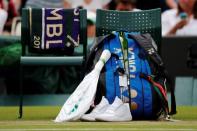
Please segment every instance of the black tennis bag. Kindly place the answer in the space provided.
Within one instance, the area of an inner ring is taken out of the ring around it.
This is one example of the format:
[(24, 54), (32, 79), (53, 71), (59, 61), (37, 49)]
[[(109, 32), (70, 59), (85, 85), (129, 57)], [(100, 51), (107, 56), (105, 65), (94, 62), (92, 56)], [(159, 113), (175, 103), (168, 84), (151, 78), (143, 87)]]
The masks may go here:
[(150, 34), (144, 34), (124, 32), (113, 32), (113, 33), (96, 39), (91, 49), (90, 53), (86, 62), (86, 71), (87, 73), (91, 71), (98, 60), (103, 50), (106, 49), (110, 50), (111, 54), (111, 58), (107, 62), (101, 73), (98, 84), (96, 97), (95, 99), (95, 103), (98, 104), (102, 96), (104, 96), (108, 99), (109, 103), (113, 102), (117, 95), (123, 102), (130, 104), (130, 108), (133, 119), (156, 119), (160, 118), (169, 119), (169, 114), (175, 114), (176, 112), (176, 106), (174, 94), (174, 90), (170, 85), (168, 88), (171, 92), (172, 96), (171, 97), (171, 113), (169, 111), (167, 93), (167, 88), (166, 84), (169, 80), (168, 75), (163, 62), (156, 49), (155, 43)]

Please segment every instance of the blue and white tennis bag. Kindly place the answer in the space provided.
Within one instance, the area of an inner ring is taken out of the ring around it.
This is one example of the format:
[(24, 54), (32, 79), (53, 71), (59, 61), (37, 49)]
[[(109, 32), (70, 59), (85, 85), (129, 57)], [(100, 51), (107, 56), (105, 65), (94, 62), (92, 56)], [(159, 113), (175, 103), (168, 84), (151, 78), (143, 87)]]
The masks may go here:
[[(98, 84), (96, 97), (95, 101), (96, 105), (100, 101), (102, 96), (106, 96), (106, 97), (111, 104), (117, 95), (122, 101), (126, 103), (130, 103), (130, 108), (133, 119), (157, 119), (162, 117), (160, 116), (168, 117), (170, 113), (169, 112), (167, 96), (167, 89), (166, 84), (167, 78), (166, 71), (164, 67), (162, 60), (158, 54), (153, 40), (150, 34), (145, 34), (122, 32), (114, 32), (114, 33), (98, 38), (95, 42), (91, 50), (86, 63), (86, 71), (87, 73), (92, 70), (101, 53), (105, 49), (109, 49), (111, 53), (111, 57), (105, 65), (101, 73)], [(174, 91), (172, 88), (171, 92), (172, 96), (171, 108), (171, 114), (176, 114), (176, 106), (174, 96)]]

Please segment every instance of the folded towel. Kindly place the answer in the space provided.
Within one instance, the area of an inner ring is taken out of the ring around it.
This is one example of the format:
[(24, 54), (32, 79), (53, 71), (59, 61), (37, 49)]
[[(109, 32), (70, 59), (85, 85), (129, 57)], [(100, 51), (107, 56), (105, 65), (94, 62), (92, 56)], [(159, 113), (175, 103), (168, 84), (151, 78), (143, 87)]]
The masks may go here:
[(69, 51), (70, 49), (75, 47), (79, 45), (79, 35), (80, 25), (79, 10), (77, 9), (66, 9), (56, 8), (52, 9), (48, 8), (44, 8), (40, 9), (30, 9), (29, 11), (30, 39), (30, 48), (35, 51)]

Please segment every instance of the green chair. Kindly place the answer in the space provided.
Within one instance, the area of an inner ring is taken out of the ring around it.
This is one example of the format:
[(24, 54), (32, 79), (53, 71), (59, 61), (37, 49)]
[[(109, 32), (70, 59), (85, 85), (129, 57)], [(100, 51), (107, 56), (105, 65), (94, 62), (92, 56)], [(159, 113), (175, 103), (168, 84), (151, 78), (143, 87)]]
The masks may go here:
[[(79, 11), (79, 20), (80, 24), (79, 35), (79, 47), (75, 47), (73, 55), (70, 56), (62, 54), (60, 55), (54, 55), (54, 52), (43, 54), (36, 52), (32, 52), (29, 48), (31, 40), (30, 37), (32, 37), (30, 31), (30, 26), (33, 22), (38, 20), (32, 20), (32, 15), (39, 15), (37, 14), (39, 13), (34, 10), (43, 10), (41, 9), (36, 8), (28, 9), (26, 8), (22, 10), (22, 39), (21, 37), (22, 43), (22, 54), (20, 60), (20, 87), (20, 101), (19, 114), (19, 118), (22, 118), (22, 114), (23, 100), (23, 92), (24, 72), (24, 66), (47, 66), (45, 65), (53, 66), (72, 65), (78, 65), (82, 66), (86, 58), (87, 40), (87, 11), (83, 9)], [(67, 12), (70, 9), (63, 9), (63, 14)], [(64, 21), (72, 27), (71, 22)], [(42, 29), (35, 29), (33, 30), (38, 30), (43, 31)], [(35, 18), (39, 20), (41, 19)]]
[(96, 37), (106, 35), (112, 32), (113, 31), (122, 31), (135, 32), (146, 33), (150, 33), (153, 38), (158, 46), (159, 48), (161, 41), (161, 11), (158, 7), (158, 9), (145, 10), (133, 12), (131, 11), (124, 11), (106, 10), (98, 9), (96, 13), (97, 14), (96, 19)]

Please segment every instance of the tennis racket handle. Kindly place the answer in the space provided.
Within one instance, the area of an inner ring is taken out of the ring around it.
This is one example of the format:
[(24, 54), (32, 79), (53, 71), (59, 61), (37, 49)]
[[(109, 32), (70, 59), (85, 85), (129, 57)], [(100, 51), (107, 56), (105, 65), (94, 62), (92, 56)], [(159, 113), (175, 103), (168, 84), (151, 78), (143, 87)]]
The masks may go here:
[(111, 56), (111, 52), (108, 50), (104, 50), (101, 55), (100, 60), (104, 62), (105, 64)]
[(99, 70), (100, 71), (101, 71), (104, 65), (109, 59), (111, 56), (111, 54), (109, 50), (104, 50), (101, 55), (100, 59), (99, 60), (95, 66), (95, 69)]

